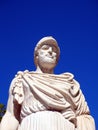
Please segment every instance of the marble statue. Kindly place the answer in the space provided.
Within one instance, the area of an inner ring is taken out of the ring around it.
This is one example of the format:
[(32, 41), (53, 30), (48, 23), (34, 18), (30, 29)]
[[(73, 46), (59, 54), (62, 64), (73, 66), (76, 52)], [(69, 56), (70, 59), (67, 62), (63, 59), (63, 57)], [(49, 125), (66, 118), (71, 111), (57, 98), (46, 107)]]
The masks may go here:
[(58, 75), (53, 72), (54, 69), (58, 61), (60, 53), (60, 50), (57, 42), (53, 37), (49, 36), (50, 37), (45, 37), (40, 40), (37, 44), (35, 48), (34, 55), (34, 59), (36, 67), (36, 71), (19, 71), (13, 80), (12, 80), (9, 91), (9, 97), (7, 106), (7, 110), (1, 122), (1, 130), (95, 130), (95, 125), (93, 117), (90, 114), (89, 108), (80, 87), (79, 83), (74, 79), (74, 75), (70, 73), (63, 73)]

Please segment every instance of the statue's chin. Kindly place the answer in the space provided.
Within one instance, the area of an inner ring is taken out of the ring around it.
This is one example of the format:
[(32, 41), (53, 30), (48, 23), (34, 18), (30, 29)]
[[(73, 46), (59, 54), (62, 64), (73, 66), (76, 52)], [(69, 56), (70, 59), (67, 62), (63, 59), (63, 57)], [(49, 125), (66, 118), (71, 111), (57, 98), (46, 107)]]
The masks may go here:
[(43, 68), (50, 69), (54, 68), (56, 65), (56, 59), (48, 58), (43, 58), (45, 59), (40, 59), (39, 62), (39, 67)]
[(44, 62), (42, 65), (43, 68), (49, 69), (53, 69), (56, 65), (56, 63), (54, 62)]

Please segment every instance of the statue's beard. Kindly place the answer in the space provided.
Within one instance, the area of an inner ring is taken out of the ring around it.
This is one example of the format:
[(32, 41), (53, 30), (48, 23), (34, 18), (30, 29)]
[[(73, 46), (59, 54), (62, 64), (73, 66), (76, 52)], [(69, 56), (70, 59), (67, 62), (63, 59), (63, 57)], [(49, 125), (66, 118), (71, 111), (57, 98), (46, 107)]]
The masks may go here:
[(39, 59), (38, 63), (39, 65), (39, 67), (50, 69), (54, 68), (56, 65), (56, 58), (55, 57), (53, 58), (52, 56), (48, 57), (50, 56), (46, 56), (43, 58)]

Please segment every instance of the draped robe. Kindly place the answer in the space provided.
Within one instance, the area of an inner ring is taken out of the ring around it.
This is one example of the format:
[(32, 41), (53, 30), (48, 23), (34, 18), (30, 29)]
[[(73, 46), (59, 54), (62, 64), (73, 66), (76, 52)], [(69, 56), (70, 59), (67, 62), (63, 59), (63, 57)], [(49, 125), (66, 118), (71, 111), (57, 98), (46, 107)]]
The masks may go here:
[[(59, 75), (42, 73), (30, 72), (27, 71), (23, 72), (19, 72), (12, 82), (10, 89), (14, 98), (14, 100), (18, 102), (21, 106), (20, 117), (20, 130), (62, 130), (76, 130), (74, 129), (81, 130), (95, 130), (95, 127), (93, 118), (90, 114), (89, 109), (81, 90), (79, 84), (74, 78), (73, 74), (69, 73), (64, 73)], [(42, 119), (48, 125), (49, 121), (51, 126), (44, 126), (43, 128), (43, 123)], [(26, 126), (27, 122), (29, 122), (29, 125), (27, 125)], [(31, 121), (33, 125), (33, 126), (30, 125)], [(54, 128), (53, 125), (54, 123), (56, 123)], [(59, 120), (55, 122), (54, 120)], [(39, 117), (39, 121), (37, 121), (38, 119)]]

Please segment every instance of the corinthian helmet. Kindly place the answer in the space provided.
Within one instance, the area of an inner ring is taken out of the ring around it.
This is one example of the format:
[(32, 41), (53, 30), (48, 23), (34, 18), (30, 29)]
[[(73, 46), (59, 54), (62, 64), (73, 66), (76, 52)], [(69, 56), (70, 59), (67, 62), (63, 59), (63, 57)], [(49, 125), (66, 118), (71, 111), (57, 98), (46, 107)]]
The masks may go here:
[(51, 36), (47, 36), (47, 37), (42, 38), (36, 45), (34, 52), (34, 59), (35, 65), (37, 65), (36, 56), (38, 56), (38, 50), (45, 44), (52, 45), (50, 46), (55, 46), (56, 47), (57, 59), (57, 63), (59, 58), (60, 53), (60, 49), (59, 49), (57, 41)]

